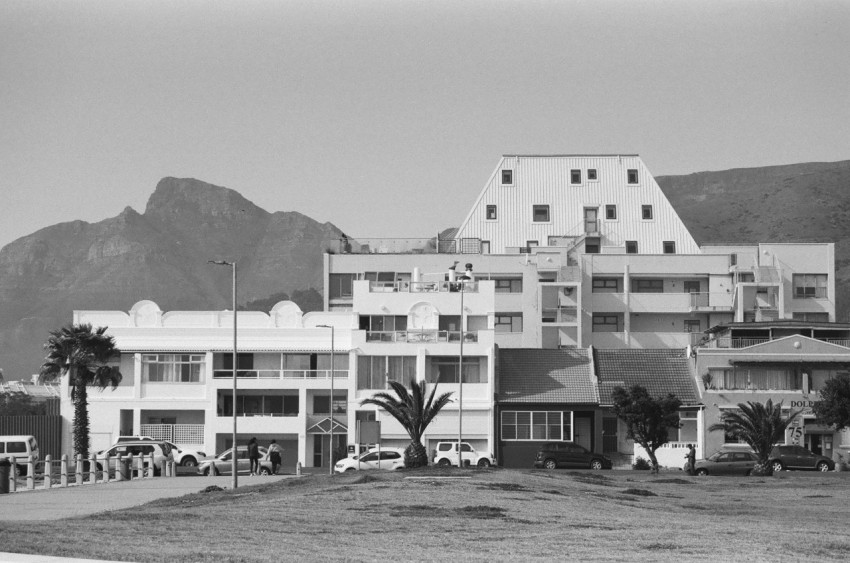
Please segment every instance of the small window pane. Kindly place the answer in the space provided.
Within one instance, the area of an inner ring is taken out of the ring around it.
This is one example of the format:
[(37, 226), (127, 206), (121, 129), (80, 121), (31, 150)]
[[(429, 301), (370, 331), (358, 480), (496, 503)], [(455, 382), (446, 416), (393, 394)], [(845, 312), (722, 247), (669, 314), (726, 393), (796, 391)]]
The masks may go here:
[(533, 222), (547, 222), (550, 220), (549, 207), (548, 205), (533, 205)]

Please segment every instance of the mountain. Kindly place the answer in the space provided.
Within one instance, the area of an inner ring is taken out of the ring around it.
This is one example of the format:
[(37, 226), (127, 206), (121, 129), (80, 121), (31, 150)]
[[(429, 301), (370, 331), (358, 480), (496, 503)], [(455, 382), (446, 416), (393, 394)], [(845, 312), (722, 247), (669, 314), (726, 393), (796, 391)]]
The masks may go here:
[(164, 310), (223, 309), (231, 307), (231, 269), (208, 264), (208, 259), (238, 261), (238, 299), (241, 304), (276, 294), (312, 288), (322, 289), (322, 256), (329, 240), (337, 239), (342, 232), (330, 223), (321, 224), (298, 212), (265, 212), (233, 190), (190, 179), (165, 178), (159, 182), (142, 215), (128, 207), (116, 217), (96, 223), (77, 221), (47, 227), (4, 246), (0, 253), (0, 366), (11, 380), (26, 377), (38, 370), (43, 353), (42, 346), (49, 330), (71, 322), (73, 309), (127, 310), (140, 299), (154, 299)]
[(837, 321), (850, 321), (850, 201), (850, 160), (830, 163), (808, 163), (656, 177), (657, 182), (698, 243), (817, 242), (835, 242)]

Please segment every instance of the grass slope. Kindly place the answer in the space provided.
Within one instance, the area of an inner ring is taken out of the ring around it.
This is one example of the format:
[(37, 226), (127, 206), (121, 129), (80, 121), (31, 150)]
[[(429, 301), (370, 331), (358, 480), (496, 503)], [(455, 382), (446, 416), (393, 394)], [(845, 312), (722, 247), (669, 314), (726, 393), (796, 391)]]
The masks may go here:
[(158, 501), (139, 508), (50, 523), (50, 530), (33, 531), (32, 524), (3, 524), (0, 534), (2, 550), (35, 554), (136, 561), (189, 561), (246, 562), (347, 560), (490, 560), (668, 561), (673, 560), (840, 560), (850, 551), (850, 537), (847, 532), (850, 473), (784, 473), (774, 478), (688, 477), (677, 471), (654, 476), (641, 472), (545, 472), (541, 471), (429, 469), (391, 473), (317, 476)]

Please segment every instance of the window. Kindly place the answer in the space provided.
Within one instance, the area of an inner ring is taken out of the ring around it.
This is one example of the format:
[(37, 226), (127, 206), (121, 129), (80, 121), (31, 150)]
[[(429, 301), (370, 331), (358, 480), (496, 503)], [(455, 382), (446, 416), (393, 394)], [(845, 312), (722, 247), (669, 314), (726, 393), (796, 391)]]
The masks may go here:
[(659, 279), (633, 279), (631, 291), (634, 293), (664, 293), (663, 280)]
[(585, 239), (585, 253), (590, 254), (595, 254), (600, 253), (600, 237), (589, 237)]
[(539, 246), (539, 241), (537, 240), (528, 240), (526, 246), (526, 253), (529, 253), (531, 248), (535, 248)]
[(549, 205), (533, 205), (533, 222), (549, 222), (550, 220)]
[(666, 254), (675, 254), (676, 250), (675, 249), (675, 242), (673, 241), (663, 241), (663, 253)]
[(552, 441), (573, 441), (573, 411), (502, 411), (501, 416), (501, 439), (507, 441), (535, 440)]
[[(431, 356), (426, 359), (427, 373), (426, 379), (430, 383), (458, 383), (458, 356)], [(487, 375), (486, 358), (474, 357), (464, 357), (463, 362), (463, 383), (487, 383)]]
[(792, 368), (778, 367), (760, 367), (748, 368), (744, 367), (726, 368), (709, 368), (712, 378), (713, 385), (719, 390), (802, 390), (802, 375)]
[(824, 312), (794, 312), (791, 317), (795, 320), (799, 320), (811, 322), (829, 322), (829, 314)]
[(508, 278), (498, 279), (495, 279), (495, 293), (522, 293), (522, 278)]
[(522, 313), (499, 313), (495, 315), (495, 320), (494, 331), (497, 333), (515, 333), (523, 331), (523, 318)]
[(627, 183), (630, 184), (638, 184), (638, 170), (636, 169), (628, 169), (627, 172)]
[(653, 210), (652, 205), (642, 205), (642, 219), (645, 220), (652, 220), (653, 218)]
[[(203, 377), (205, 362), (205, 355), (173, 354), (142, 354), (142, 369), (143, 381), (152, 382), (177, 383), (199, 383), (203, 381)], [(232, 369), (232, 358), (229, 363)], [(225, 358), (233, 357), (229, 355)]]
[(828, 287), (828, 274), (793, 274), (793, 284), (794, 298), (826, 298)]
[(571, 184), (581, 184), (581, 170), (579, 169), (572, 169), (570, 173), (571, 177)]
[[(313, 398), (313, 414), (330, 414), (331, 403), (329, 395), (315, 395)], [(334, 393), (333, 402), (333, 412), (334, 414), (347, 412), (347, 400), (345, 395), (341, 395)]]
[(592, 318), (592, 332), (620, 332), (619, 327), (619, 315), (594, 314)]
[(356, 274), (329, 274), (329, 299), (346, 298), (352, 297), (352, 283), (355, 278), (356, 280)]
[(496, 220), (497, 218), (497, 206), (495, 205), (487, 205), (486, 208), (486, 219), (489, 220)]
[(407, 331), (407, 316), (401, 315), (392, 316), (388, 315), (370, 315), (372, 316), (360, 315), (359, 329), (367, 331), (366, 337), (367, 341), (394, 341), (395, 331)]
[(594, 278), (592, 281), (592, 293), (620, 293), (620, 278)]
[(690, 333), (700, 333), (700, 321), (697, 319), (685, 319), (684, 322), (684, 331)]
[(605, 205), (606, 220), (617, 220), (617, 210), (616, 205)]
[(388, 388), (387, 381), (395, 381), (407, 385), (411, 378), (416, 378), (416, 356), (367, 356), (358, 356), (357, 389), (384, 389)]
[(636, 241), (626, 241), (625, 245), (627, 254), (637, 254), (638, 252), (638, 242)]
[(597, 173), (597, 169), (592, 169), (592, 168), (587, 170), (587, 179), (590, 181), (594, 181), (598, 179)]
[(513, 170), (501, 170), (501, 185), (513, 185)]

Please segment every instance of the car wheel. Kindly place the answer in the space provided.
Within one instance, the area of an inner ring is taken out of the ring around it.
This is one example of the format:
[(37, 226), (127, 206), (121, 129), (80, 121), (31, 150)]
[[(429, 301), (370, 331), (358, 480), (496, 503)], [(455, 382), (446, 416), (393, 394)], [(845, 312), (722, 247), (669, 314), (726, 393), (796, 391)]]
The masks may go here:
[(357, 471), (356, 470), (356, 468), (352, 467), (350, 467), (345, 470), (345, 472)]
[(197, 460), (193, 457), (189, 456), (182, 459), (180, 465), (184, 467), (195, 467), (198, 465)]
[(590, 466), (591, 470), (599, 470), (603, 469), (603, 465), (601, 461), (599, 460), (592, 460)]
[(491, 462), (487, 459), (480, 459), (477, 465), (480, 468), (488, 468), (491, 466)]
[(438, 461), (437, 465), (440, 467), (447, 467), (451, 465), (450, 461), (445, 458), (443, 458)]
[(269, 468), (263, 467), (260, 470), (260, 474), (266, 476), (271, 475), (271, 471)]
[(556, 469), (557, 467), (557, 462), (553, 459), (546, 459), (544, 463), (544, 468), (551, 470)]
[(701, 468), (696, 471), (696, 475), (699, 476), (706, 476), (710, 473), (706, 470), (707, 469)]
[(829, 471), (829, 465), (826, 461), (822, 461), (817, 464), (816, 469), (819, 471), (824, 472)]
[(773, 462), (772, 463), (773, 471), (776, 472), (780, 472), (784, 469), (784, 465), (781, 461), (777, 460)]

